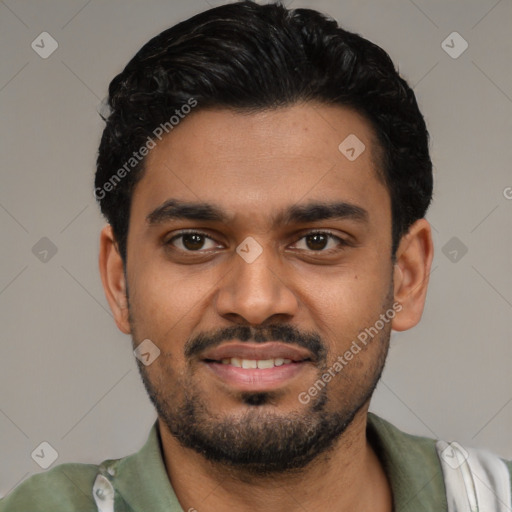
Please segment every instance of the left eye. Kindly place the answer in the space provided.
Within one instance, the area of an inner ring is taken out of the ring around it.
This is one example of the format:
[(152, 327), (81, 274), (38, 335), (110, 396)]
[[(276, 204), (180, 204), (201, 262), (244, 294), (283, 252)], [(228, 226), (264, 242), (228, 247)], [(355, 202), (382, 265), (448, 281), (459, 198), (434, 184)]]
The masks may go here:
[[(328, 232), (312, 232), (300, 238), (299, 242), (304, 240), (306, 246), (303, 250), (309, 250), (318, 252), (322, 251), (326, 249), (332, 249), (341, 244), (343, 244), (343, 240), (340, 238)], [(330, 247), (328, 248), (329, 242), (336, 242)]]

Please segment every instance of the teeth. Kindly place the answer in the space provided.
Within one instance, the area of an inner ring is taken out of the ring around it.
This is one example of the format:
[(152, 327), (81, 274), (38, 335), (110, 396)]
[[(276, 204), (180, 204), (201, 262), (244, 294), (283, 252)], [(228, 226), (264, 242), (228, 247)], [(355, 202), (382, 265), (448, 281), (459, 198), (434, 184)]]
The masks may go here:
[(225, 358), (221, 360), (221, 363), (225, 365), (230, 365), (247, 369), (264, 369), (271, 368), (275, 366), (280, 366), (284, 364), (288, 364), (292, 363), (292, 359), (279, 358), (263, 360), (254, 360), (242, 359), (234, 357), (232, 358)]

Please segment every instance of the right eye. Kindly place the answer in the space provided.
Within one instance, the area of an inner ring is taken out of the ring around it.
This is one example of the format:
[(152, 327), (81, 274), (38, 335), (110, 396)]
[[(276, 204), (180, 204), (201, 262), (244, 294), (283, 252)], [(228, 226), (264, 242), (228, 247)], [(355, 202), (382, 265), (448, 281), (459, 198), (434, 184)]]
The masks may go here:
[[(198, 252), (205, 247), (204, 246), (207, 239), (212, 242), (216, 242), (211, 237), (202, 232), (198, 231), (189, 230), (187, 231), (183, 231), (175, 235), (166, 242), (165, 245), (171, 245), (175, 248), (187, 252)], [(213, 246), (206, 249), (209, 250), (219, 246), (214, 244)]]

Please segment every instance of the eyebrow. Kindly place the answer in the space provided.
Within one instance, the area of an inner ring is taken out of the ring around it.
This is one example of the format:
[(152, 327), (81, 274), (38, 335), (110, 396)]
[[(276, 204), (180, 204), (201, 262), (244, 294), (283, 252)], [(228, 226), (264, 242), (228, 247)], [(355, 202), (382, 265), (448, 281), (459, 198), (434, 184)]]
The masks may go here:
[[(316, 202), (299, 205), (291, 205), (272, 217), (272, 226), (285, 225), (296, 223), (305, 223), (326, 220), (342, 220), (347, 219), (362, 222), (368, 222), (368, 211), (357, 205), (343, 201), (327, 202)], [(151, 226), (174, 220), (188, 220), (217, 222), (227, 224), (230, 220), (230, 216), (219, 207), (211, 203), (199, 202), (187, 202), (175, 199), (169, 199), (146, 216), (146, 222)]]

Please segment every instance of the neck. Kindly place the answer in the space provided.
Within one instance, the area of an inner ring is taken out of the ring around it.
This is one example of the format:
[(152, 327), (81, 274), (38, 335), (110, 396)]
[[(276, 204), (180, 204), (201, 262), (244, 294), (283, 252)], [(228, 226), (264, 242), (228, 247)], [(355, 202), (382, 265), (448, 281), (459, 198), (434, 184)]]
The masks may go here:
[(241, 470), (209, 461), (196, 452), (180, 445), (159, 419), (159, 426), (167, 474), (183, 510), (218, 512), (232, 509), (244, 512), (276, 511), (297, 512), (307, 510), (311, 512), (330, 510), (357, 512), (390, 512), (392, 508), (392, 498), (390, 486), (379, 460), (366, 437), (367, 413), (368, 405), (359, 412), (332, 449), (318, 457), (302, 470), (267, 476), (254, 476)]

